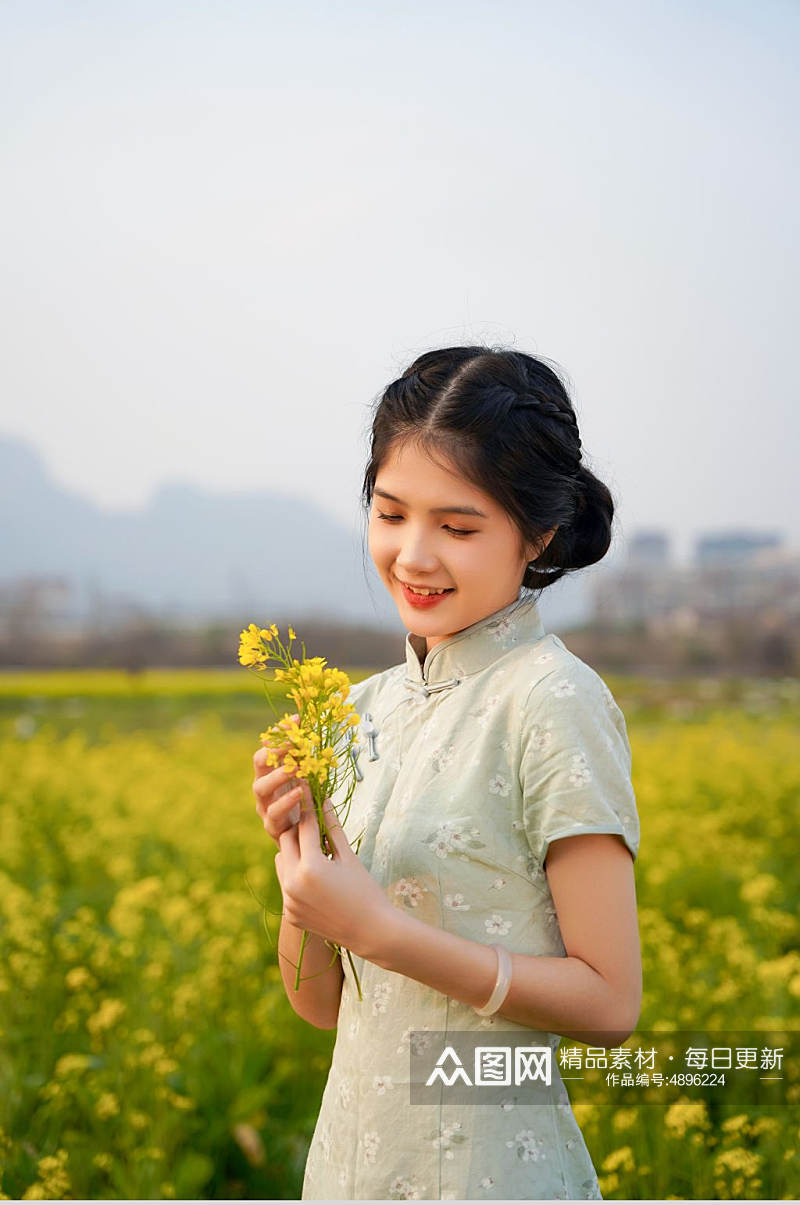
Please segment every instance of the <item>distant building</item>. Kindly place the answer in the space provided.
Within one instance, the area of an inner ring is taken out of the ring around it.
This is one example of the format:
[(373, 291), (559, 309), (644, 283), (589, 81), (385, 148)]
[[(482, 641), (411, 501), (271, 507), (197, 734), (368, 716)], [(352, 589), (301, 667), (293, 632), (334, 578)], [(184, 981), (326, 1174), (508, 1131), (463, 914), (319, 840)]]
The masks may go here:
[(778, 533), (754, 533), (738, 531), (729, 531), (700, 536), (696, 542), (694, 560), (696, 565), (703, 566), (740, 564), (749, 560), (756, 554), (765, 549), (779, 549), (784, 541)]
[[(610, 626), (644, 625), (654, 630), (688, 631), (704, 620), (722, 617), (738, 612), (769, 612), (777, 616), (797, 616), (800, 612), (800, 553), (784, 547), (780, 539), (771, 534), (718, 533), (698, 540), (696, 563), (689, 567), (632, 558), (618, 571), (596, 576), (591, 589), (592, 620)], [(653, 537), (658, 533), (644, 533), (641, 548), (644, 556), (656, 557), (663, 543)], [(637, 536), (633, 546), (640, 548)]]
[(629, 565), (638, 567), (655, 566), (668, 566), (671, 560), (670, 538), (668, 533), (660, 530), (646, 531), (642, 530), (636, 533), (629, 544), (628, 557)]

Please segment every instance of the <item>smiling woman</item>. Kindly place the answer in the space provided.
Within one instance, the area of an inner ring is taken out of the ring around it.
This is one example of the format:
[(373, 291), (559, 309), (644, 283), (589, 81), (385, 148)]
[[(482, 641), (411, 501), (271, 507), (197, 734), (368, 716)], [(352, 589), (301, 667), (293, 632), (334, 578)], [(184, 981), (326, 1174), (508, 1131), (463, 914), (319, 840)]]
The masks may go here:
[[(409, 441), (394, 447), (381, 467), (375, 486), (369, 526), (369, 549), (376, 568), (398, 604), (398, 609), (407, 626), (425, 639), (427, 651), (451, 635), (516, 600), (527, 562), (537, 554), (537, 546), (522, 540), (517, 527), (500, 505), (476, 486), (462, 479), (453, 466), (435, 460), (415, 442)], [(455, 529), (442, 519), (457, 514), (475, 516), (479, 521), (471, 527)], [(392, 500), (398, 509), (388, 515), (377, 506), (376, 497)], [(410, 586), (419, 591), (443, 591), (423, 598), (415, 596)], [(540, 538), (538, 552), (546, 546), (554, 532)], [(457, 492), (458, 502), (447, 501)]]
[(559, 378), (544, 362), (515, 351), (461, 346), (425, 353), (386, 389), (376, 409), (363, 492), (371, 557), (408, 630), (404, 661), (357, 684), (350, 694), (361, 719), (355, 753), (361, 771), (343, 827), (349, 846), (360, 836), (357, 857), (342, 844), (339, 858), (321, 860), (304, 835), (286, 834), (296, 891), (285, 902), (293, 923), (350, 948), (364, 999), (345, 963), (338, 1000), (327, 999), (308, 1014), (339, 1032), (305, 1171), (303, 1199), (599, 1199), (596, 1173), (554, 1060), (544, 1105), (510, 1095), (493, 1111), (443, 1100), (410, 1108), (411, 1054), (436, 1056), (462, 1033), (490, 1039), (492, 1027), (518, 1033), (520, 1044), (557, 1049), (561, 1035), (607, 1047), (625, 1039), (638, 1021), (642, 987), (633, 867), (640, 836), (624, 717), (604, 682), (540, 622), (536, 594), (567, 573), (600, 560), (610, 546), (613, 505), (608, 489), (581, 463), (581, 446), (572, 405)]

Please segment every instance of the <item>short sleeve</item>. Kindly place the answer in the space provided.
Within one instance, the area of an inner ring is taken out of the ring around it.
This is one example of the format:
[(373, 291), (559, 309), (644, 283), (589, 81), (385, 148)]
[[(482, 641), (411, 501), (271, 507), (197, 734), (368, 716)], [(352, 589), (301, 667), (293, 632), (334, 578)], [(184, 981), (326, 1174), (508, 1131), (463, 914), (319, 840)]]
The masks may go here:
[(532, 854), (542, 865), (550, 843), (557, 838), (588, 833), (619, 834), (635, 860), (638, 854), (640, 827), (631, 777), (631, 752), (624, 717), (605, 682), (590, 667), (579, 661), (547, 675), (531, 689), (523, 709), (520, 771), (523, 805), (523, 823)]

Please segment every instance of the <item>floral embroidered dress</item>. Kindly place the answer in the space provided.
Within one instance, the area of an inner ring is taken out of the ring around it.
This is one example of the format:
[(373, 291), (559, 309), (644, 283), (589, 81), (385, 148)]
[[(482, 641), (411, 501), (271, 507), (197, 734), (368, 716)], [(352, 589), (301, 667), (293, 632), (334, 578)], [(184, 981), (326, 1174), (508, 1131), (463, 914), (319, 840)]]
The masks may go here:
[[(580, 833), (617, 833), (636, 859), (640, 825), (631, 780), (631, 755), (624, 718), (605, 682), (553, 634), (545, 633), (535, 601), (521, 598), (426, 651), (423, 637), (407, 634), (404, 662), (355, 684), (350, 696), (361, 718), (355, 749), (360, 773), (343, 829), (351, 843), (363, 832), (358, 855), (396, 906), (425, 922), (484, 944), (503, 943), (513, 954), (567, 956), (542, 862), (552, 839)], [(346, 958), (336, 1042), (305, 1169), (302, 1199), (601, 1199), (595, 1170), (553, 1057), (552, 1105), (516, 1103), (510, 1098), (497, 1105), (410, 1104), (410, 1035), (415, 1031), (524, 1032), (527, 1041), (558, 1048), (559, 1035), (531, 1030), (501, 1016), (481, 1018), (473, 1008), (430, 987), (354, 956), (364, 996), (361, 1002)]]

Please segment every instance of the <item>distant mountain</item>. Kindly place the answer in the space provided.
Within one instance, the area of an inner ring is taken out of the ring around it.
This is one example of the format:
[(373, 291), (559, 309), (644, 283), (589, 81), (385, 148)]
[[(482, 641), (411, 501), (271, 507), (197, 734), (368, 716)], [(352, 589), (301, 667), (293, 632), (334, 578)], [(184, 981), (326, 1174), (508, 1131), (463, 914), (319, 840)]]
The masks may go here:
[[(241, 612), (266, 623), (275, 614), (298, 620), (311, 616), (355, 620), (405, 631), (355, 528), (352, 532), (314, 503), (299, 497), (263, 490), (217, 496), (194, 485), (162, 484), (144, 511), (113, 514), (54, 482), (37, 452), (29, 444), (11, 437), (0, 437), (0, 585), (28, 575), (64, 577), (73, 591), (63, 610), (82, 618), (97, 597), (137, 603), (154, 612), (193, 620)], [(586, 586), (580, 578), (555, 586), (540, 604), (545, 626), (559, 629), (581, 621), (587, 612)]]
[(63, 576), (83, 600), (99, 593), (136, 601), (153, 611), (197, 618), (244, 609), (263, 622), (278, 613), (301, 617), (314, 614), (402, 626), (366, 552), (366, 562), (373, 594), (367, 588), (359, 537), (310, 501), (268, 490), (218, 496), (192, 485), (164, 484), (142, 512), (111, 514), (53, 481), (37, 452), (20, 440), (4, 437), (0, 439), (0, 579), (5, 584), (24, 575)]

